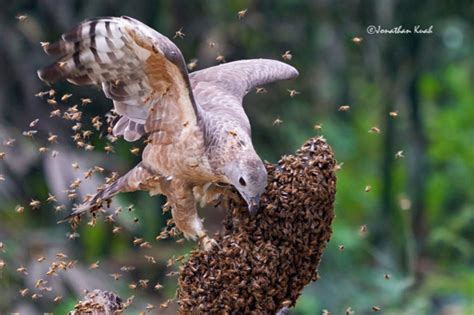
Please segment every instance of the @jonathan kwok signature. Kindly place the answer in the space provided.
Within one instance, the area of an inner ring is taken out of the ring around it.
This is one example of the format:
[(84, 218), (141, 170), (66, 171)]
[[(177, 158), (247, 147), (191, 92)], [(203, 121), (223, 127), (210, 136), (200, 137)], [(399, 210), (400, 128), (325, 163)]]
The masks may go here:
[(427, 27), (423, 27), (419, 25), (416, 25), (411, 28), (407, 28), (401, 25), (394, 27), (390, 28), (386, 28), (379, 25), (378, 26), (374, 25), (369, 25), (367, 28), (367, 33), (371, 35), (374, 34), (432, 34), (433, 32), (433, 25), (431, 25)]

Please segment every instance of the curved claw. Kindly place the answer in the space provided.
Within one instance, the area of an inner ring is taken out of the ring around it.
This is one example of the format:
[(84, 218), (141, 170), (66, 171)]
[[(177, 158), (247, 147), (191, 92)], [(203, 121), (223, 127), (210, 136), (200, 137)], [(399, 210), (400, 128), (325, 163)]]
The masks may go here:
[(218, 247), (220, 247), (219, 246), (216, 240), (205, 235), (201, 238), (200, 239), (200, 245), (203, 250), (207, 252), (211, 251), (215, 246)]

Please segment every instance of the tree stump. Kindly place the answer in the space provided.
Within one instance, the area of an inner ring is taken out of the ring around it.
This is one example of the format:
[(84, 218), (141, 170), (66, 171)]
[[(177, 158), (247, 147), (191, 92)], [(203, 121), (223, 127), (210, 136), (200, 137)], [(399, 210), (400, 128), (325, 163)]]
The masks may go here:
[(216, 236), (217, 245), (209, 253), (196, 248), (191, 252), (189, 260), (180, 268), (179, 285), (177, 299), (180, 314), (198, 313), (233, 314), (253, 313), (258, 314), (274, 314), (286, 307), (293, 307), (303, 288), (309, 283), (318, 279), (318, 266), (324, 249), (331, 236), (331, 225), (334, 215), (334, 204), (336, 188), (336, 178), (335, 174), (336, 162), (331, 148), (322, 137), (316, 137), (305, 142), (295, 155), (285, 156), (276, 164), (266, 164), (269, 176), (267, 189), (261, 200), (261, 208), (257, 214), (252, 217), (243, 201), (232, 201), (225, 221), (223, 234)]

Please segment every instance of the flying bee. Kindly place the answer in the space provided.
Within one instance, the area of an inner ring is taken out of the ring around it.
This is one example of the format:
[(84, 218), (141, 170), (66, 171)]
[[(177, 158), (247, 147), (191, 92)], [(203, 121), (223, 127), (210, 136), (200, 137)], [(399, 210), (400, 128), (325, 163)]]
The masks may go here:
[(152, 245), (148, 242), (142, 242), (144, 243), (140, 244), (140, 248), (152, 248)]
[(82, 136), (85, 140), (86, 139), (90, 138), (91, 135), (92, 137), (93, 133), (91, 130), (85, 130), (82, 132)]
[(114, 226), (112, 232), (113, 234), (117, 234), (121, 232), (123, 229), (123, 228), (118, 226)]
[(301, 93), (295, 90), (288, 90), (290, 97), (293, 97), (299, 94)]
[(25, 275), (28, 275), (28, 272), (26, 267), (22, 266), (20, 266), (20, 267), (16, 269), (16, 271)]
[(24, 289), (19, 290), (20, 295), (23, 297), (25, 297), (27, 294), (28, 296), (29, 290), (28, 288), (24, 288)]
[(291, 51), (287, 50), (289, 51), (285, 51), (284, 55), (283, 53), (282, 56), (283, 60), (287, 61), (291, 61), (293, 56), (292, 57)]
[(180, 29), (176, 31), (174, 37), (173, 35), (173, 39), (179, 38), (181, 39), (185, 37), (185, 34), (182, 32), (183, 28), (181, 27)]
[(75, 132), (79, 132), (82, 127), (82, 124), (80, 123), (76, 123), (72, 128), (73, 131)]
[(61, 101), (65, 102), (66, 101), (73, 95), (71, 94), (65, 94), (61, 97)]
[(154, 264), (156, 264), (156, 261), (154, 257), (152, 256), (144, 255), (146, 256), (144, 256), (147, 261), (148, 262)]
[(149, 280), (147, 279), (141, 279), (143, 280), (139, 280), (139, 283), (140, 287), (144, 288), (145, 290), (148, 286)]
[(130, 149), (130, 152), (134, 155), (138, 155), (140, 151), (140, 149), (136, 147), (132, 147), (134, 148)]
[(88, 169), (85, 173), (84, 171), (84, 178), (87, 179), (92, 177), (93, 173), (93, 169), (92, 168)]
[(168, 308), (170, 303), (170, 302), (173, 300), (169, 299), (163, 303), (160, 304), (160, 309), (164, 309)]
[(267, 93), (267, 90), (263, 87), (257, 87), (256, 89), (256, 93), (258, 94), (262, 94)]
[(396, 160), (397, 159), (401, 159), (405, 157), (404, 155), (404, 151), (402, 150), (398, 151), (397, 151), (395, 155)]
[(146, 305), (146, 310), (149, 311), (150, 311), (156, 308), (155, 307), (155, 306), (149, 303)]
[(114, 147), (111, 145), (109, 144), (104, 147), (104, 151), (108, 154), (110, 153), (114, 153)]
[(94, 270), (99, 268), (99, 261), (95, 261), (97, 262), (92, 263), (89, 267), (90, 270)]
[[(50, 92), (48, 91), (43, 91), (36, 93), (35, 96), (38, 97), (42, 97), (48, 94)], [(50, 44), (48, 43), (50, 42), (40, 42), (41, 46), (44, 47)]]
[(25, 21), (28, 17), (26, 14), (19, 14), (21, 15), (17, 15), (16, 18), (17, 20), (21, 22)]
[(118, 273), (113, 273), (109, 275), (113, 278), (113, 279), (117, 281), (118, 280), (122, 277), (122, 275)]
[(373, 126), (375, 127), (373, 127), (369, 130), (369, 134), (370, 133), (380, 134), (381, 130), (377, 127)]
[(63, 259), (67, 258), (68, 256), (65, 254), (61, 252), (57, 252), (59, 253), (56, 253), (56, 259), (60, 260)]
[(279, 117), (275, 119), (272, 124), (274, 126), (278, 126), (282, 124), (283, 123), (283, 119), (282, 121)]
[(48, 192), (48, 198), (46, 200), (48, 203), (57, 202), (57, 198), (55, 196)]
[(131, 266), (122, 266), (120, 269), (121, 271), (128, 272), (135, 270), (135, 267)]
[(23, 136), (31, 138), (33, 138), (35, 134), (37, 134), (38, 131), (36, 130), (29, 130), (27, 131), (23, 131)]
[(35, 300), (39, 299), (43, 297), (43, 295), (38, 293), (34, 293), (31, 297), (34, 301)]
[(81, 104), (84, 105), (84, 106), (92, 103), (92, 100), (89, 98), (81, 98)]
[(363, 39), (364, 38), (358, 37), (353, 37), (352, 40), (353, 43), (358, 44), (362, 43)]
[(346, 112), (350, 110), (350, 106), (348, 105), (343, 105), (339, 107), (338, 110), (339, 111), (341, 111)]
[(144, 242), (143, 238), (139, 238), (135, 237), (134, 236), (133, 245), (136, 246), (137, 246)]
[(99, 116), (96, 116), (92, 118), (92, 123), (94, 127), (98, 132), (103, 124), (101, 121)]
[(49, 134), (48, 139), (47, 137), (48, 142), (52, 143), (56, 143), (58, 138), (58, 135), (57, 135), (50, 133)]
[(93, 151), (95, 147), (94, 146), (90, 144), (86, 144), (85, 147), (85, 151)]
[(49, 98), (51, 99), (47, 99), (47, 103), (50, 105), (56, 106), (57, 105), (57, 101), (55, 99)]
[(55, 117), (61, 117), (61, 113), (60, 109), (57, 109), (50, 112), (50, 118)]
[(29, 127), (32, 128), (33, 128), (38, 124), (39, 120), (40, 119), (37, 119), (33, 120), (31, 123), (30, 121)]
[(226, 61), (224, 56), (222, 55), (218, 55), (215, 60), (220, 63), (225, 63)]
[(63, 205), (59, 205), (55, 207), (55, 211), (58, 212), (65, 210), (65, 206)]
[(72, 189), (76, 189), (80, 186), (81, 182), (81, 180), (77, 178), (70, 184), (70, 188)]
[(32, 199), (29, 204), (29, 206), (33, 209), (37, 209), (41, 206), (41, 202), (37, 200)]
[(35, 284), (36, 289), (37, 288), (41, 288), (45, 286), (43, 285), (46, 285), (48, 281), (47, 281), (43, 279), (38, 279)]
[(248, 9), (247, 8), (239, 11), (238, 10), (237, 16), (238, 14), (238, 18), (239, 20), (245, 17), (247, 13)]
[(14, 144), (16, 140), (17, 139), (13, 139), (11, 138), (9, 139), (4, 141), (4, 145), (8, 147), (12, 147)]
[(191, 60), (187, 65), (188, 70), (190, 71), (194, 70), (197, 66), (198, 62), (198, 60), (194, 58), (195, 59), (191, 59)]

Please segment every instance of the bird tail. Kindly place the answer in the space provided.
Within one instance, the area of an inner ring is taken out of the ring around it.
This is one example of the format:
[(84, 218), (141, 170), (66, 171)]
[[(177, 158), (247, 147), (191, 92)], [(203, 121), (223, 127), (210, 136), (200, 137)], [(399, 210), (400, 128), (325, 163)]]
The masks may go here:
[(153, 175), (150, 171), (142, 166), (142, 163), (140, 163), (127, 173), (114, 181), (106, 185), (103, 189), (99, 191), (91, 198), (86, 202), (73, 209), (72, 213), (57, 223), (65, 222), (77, 217), (79, 217), (87, 211), (94, 212), (101, 208), (104, 202), (106, 202), (116, 195), (121, 192), (130, 192), (149, 187), (144, 186)]

